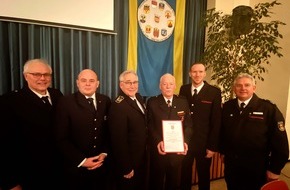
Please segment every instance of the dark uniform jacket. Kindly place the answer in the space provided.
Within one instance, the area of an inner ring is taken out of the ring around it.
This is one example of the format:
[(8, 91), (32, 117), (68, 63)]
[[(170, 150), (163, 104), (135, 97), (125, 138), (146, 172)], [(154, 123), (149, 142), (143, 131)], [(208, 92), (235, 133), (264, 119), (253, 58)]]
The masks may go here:
[(6, 121), (2, 126), (3, 131), (2, 135), (6, 137), (1, 140), (5, 139), (5, 150), (1, 157), (8, 159), (1, 164), (8, 166), (5, 174), (4, 189), (9, 187), (10, 188), (19, 183), (24, 189), (27, 188), (32, 190), (41, 188), (44, 189), (50, 189), (53, 187), (58, 187), (57, 175), (60, 174), (58, 161), (59, 155), (56, 148), (53, 133), (53, 113), (58, 100), (63, 95), (59, 90), (48, 88), (48, 90), (52, 103), (52, 108), (47, 108), (41, 99), (25, 85), (21, 90), (13, 92), (4, 96), (2, 100), (5, 102), (5, 112), (4, 116)]
[(191, 139), (190, 146), (193, 152), (201, 152), (205, 154), (205, 150), (208, 149), (213, 151), (217, 151), (218, 149), (219, 138), (221, 122), (221, 93), (220, 89), (210, 85), (204, 81), (204, 85), (199, 92), (195, 100), (192, 95), (191, 91), (192, 84), (188, 84), (181, 86), (179, 94), (180, 96), (184, 96), (188, 101), (190, 108), (191, 117), (193, 122), (193, 131)]
[(284, 166), (288, 159), (289, 154), (289, 150), (287, 136), (285, 129), (283, 116), (276, 106), (269, 101), (261, 99), (256, 95), (254, 94), (252, 98), (241, 114), (240, 113), (237, 99), (230, 100), (224, 104), (222, 116), (222, 127), (221, 140), (222, 138), (221, 150), (222, 154), (225, 154), (225, 158), (243, 158), (252, 160), (252, 163), (255, 158), (257, 162), (248, 168), (256, 169), (260, 164), (265, 165), (264, 170), (268, 170), (279, 175), (281, 170)]
[[(151, 149), (153, 154), (156, 154), (156, 156), (160, 156), (157, 150), (157, 144), (163, 140), (162, 124), (162, 120), (181, 120), (180, 116), (178, 116), (178, 112), (184, 112), (184, 119), (182, 123), (183, 125), (184, 142), (188, 144), (192, 133), (192, 122), (190, 117), (189, 108), (187, 101), (184, 97), (174, 95), (172, 101), (170, 110), (167, 104), (164, 99), (163, 95), (161, 94), (155, 97), (151, 97), (148, 101), (147, 105), (148, 113), (148, 126), (150, 137), (150, 143)], [(172, 161), (176, 161), (178, 162), (182, 160), (177, 158), (178, 157), (183, 158), (176, 154), (169, 154), (161, 157), (165, 158), (167, 157), (171, 157)]]
[(104, 95), (95, 92), (96, 107), (97, 111), (89, 104), (85, 96), (79, 92), (74, 93), (74, 94), (63, 97), (59, 102), (57, 106), (55, 121), (56, 133), (57, 140), (58, 146), (64, 157), (65, 161), (65, 165), (68, 169), (77, 170), (77, 167), (85, 158), (99, 155), (101, 153), (107, 153), (108, 149), (108, 140), (107, 128), (106, 123), (107, 115), (111, 102), (110, 98)]
[[(147, 136), (147, 131), (145, 114), (141, 111), (137, 104), (128, 96), (122, 92), (121, 92), (112, 104), (109, 114), (109, 124), (110, 138), (114, 160), (115, 165), (118, 173), (123, 176), (131, 172), (132, 169), (137, 170), (135, 169), (145, 164)], [(144, 111), (146, 111), (145, 105), (142, 97), (137, 93), (136, 97), (142, 106)]]

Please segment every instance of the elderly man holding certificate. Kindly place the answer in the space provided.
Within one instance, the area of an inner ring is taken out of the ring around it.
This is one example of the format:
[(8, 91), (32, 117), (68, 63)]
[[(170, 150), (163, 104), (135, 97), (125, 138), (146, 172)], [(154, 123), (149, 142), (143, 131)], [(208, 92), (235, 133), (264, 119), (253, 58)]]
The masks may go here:
[(187, 153), (189, 139), (192, 133), (192, 121), (190, 117), (189, 107), (186, 99), (173, 94), (176, 88), (175, 77), (167, 73), (160, 78), (160, 86), (161, 94), (155, 97), (151, 97), (148, 101), (147, 105), (148, 115), (148, 125), (150, 140), (150, 169), (149, 190), (158, 190), (162, 189), (169, 190), (178, 189), (180, 179), (179, 178), (179, 170), (181, 166), (182, 160)]

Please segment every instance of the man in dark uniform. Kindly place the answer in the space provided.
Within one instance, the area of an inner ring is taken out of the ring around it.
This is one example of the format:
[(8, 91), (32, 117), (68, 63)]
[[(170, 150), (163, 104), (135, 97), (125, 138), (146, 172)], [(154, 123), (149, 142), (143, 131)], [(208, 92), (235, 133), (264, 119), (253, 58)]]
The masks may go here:
[(269, 101), (260, 98), (254, 93), (256, 88), (255, 81), (251, 75), (247, 74), (239, 74), (235, 80), (233, 88), (237, 98), (228, 101), (224, 104), (222, 114), (221, 145), (221, 152), (224, 156), (225, 172), (225, 178), (228, 190), (259, 190), (263, 184), (269, 181), (278, 179), (281, 171), (285, 164), (288, 160), (289, 152), (288, 142), (284, 124), (284, 119), (282, 114), (276, 106)]
[(52, 79), (52, 68), (45, 60), (39, 59), (33, 59), (26, 62), (23, 69), (23, 75), (26, 82), (20, 90), (7, 94), (2, 97), (4, 102), (5, 111), (4, 116), (7, 122), (2, 124), (1, 139), (5, 147), (4, 152), (1, 157), (6, 160), (1, 162), (4, 168), (0, 170), (5, 171), (3, 181), (3, 189), (23, 189), (36, 190), (40, 189), (45, 190), (58, 189), (62, 189), (61, 168), (59, 160), (59, 155), (55, 143), (53, 133), (53, 118), (54, 110), (59, 98), (63, 96), (59, 90), (50, 87)]
[(189, 146), (189, 150), (182, 163), (181, 178), (181, 190), (191, 190), (192, 182), (192, 166), (195, 158), (198, 177), (198, 186), (199, 190), (210, 190), (210, 169), (212, 157), (218, 150), (219, 137), (221, 122), (221, 90), (207, 83), (204, 79), (206, 75), (205, 66), (201, 63), (194, 63), (191, 67), (189, 73), (192, 83), (181, 86), (179, 95), (186, 97), (190, 106), (191, 116), (193, 123), (193, 132)]
[(59, 100), (56, 111), (55, 124), (58, 147), (62, 154), (63, 164), (64, 164), (66, 184), (66, 189), (73, 190), (77, 190), (81, 189), (86, 190), (103, 189), (107, 188), (106, 178), (107, 172), (107, 168), (108, 138), (106, 121), (107, 119), (107, 115), (111, 102), (110, 98), (103, 94), (97, 93), (97, 89), (99, 86), (99, 81), (96, 73), (90, 69), (85, 69), (80, 72), (76, 81), (78, 91), (70, 95), (65, 96)]
[[(148, 101), (147, 107), (148, 111), (148, 126), (150, 137), (150, 179), (149, 190), (175, 190), (179, 188), (180, 178), (179, 174), (182, 162), (182, 160), (187, 153), (188, 149), (188, 145), (192, 132), (192, 122), (190, 116), (190, 112), (188, 104), (186, 98), (174, 95), (174, 91), (176, 87), (175, 77), (168, 73), (163, 75), (160, 79), (160, 83), (159, 87), (161, 91), (161, 94), (155, 97), (151, 97)], [(184, 138), (183, 151), (169, 152), (166, 151), (164, 145), (162, 120), (182, 120), (182, 130)]]
[(127, 70), (120, 74), (119, 79), (119, 83), (120, 91), (119, 95), (112, 104), (110, 109), (108, 118), (111, 144), (113, 157), (113, 164), (115, 168), (117, 183), (116, 185), (118, 190), (144, 190), (146, 187), (146, 153), (147, 131), (145, 116), (146, 109), (143, 99), (138, 93), (138, 75), (133, 71)]

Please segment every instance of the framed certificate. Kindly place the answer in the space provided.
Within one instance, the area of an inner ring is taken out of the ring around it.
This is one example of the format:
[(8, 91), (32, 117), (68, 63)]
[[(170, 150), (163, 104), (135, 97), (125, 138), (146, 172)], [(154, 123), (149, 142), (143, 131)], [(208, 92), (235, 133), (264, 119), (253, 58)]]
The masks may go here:
[(163, 139), (165, 152), (169, 153), (182, 152), (184, 151), (184, 139), (183, 134), (182, 121), (180, 120), (164, 120), (162, 121)]

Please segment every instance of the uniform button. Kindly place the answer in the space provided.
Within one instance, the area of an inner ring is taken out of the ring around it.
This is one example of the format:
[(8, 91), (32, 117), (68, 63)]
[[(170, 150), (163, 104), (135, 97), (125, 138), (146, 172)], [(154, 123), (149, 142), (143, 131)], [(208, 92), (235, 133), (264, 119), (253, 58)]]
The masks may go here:
[(191, 106), (194, 106), (194, 104), (191, 104)]
[(193, 113), (194, 112), (190, 112), (191, 116)]
[(97, 130), (97, 128), (93, 129), (96, 130)]
[(94, 138), (95, 139), (97, 139), (96, 135)]
[(93, 148), (96, 148), (96, 145), (94, 145)]
[(96, 119), (95, 117), (94, 121), (98, 120)]

